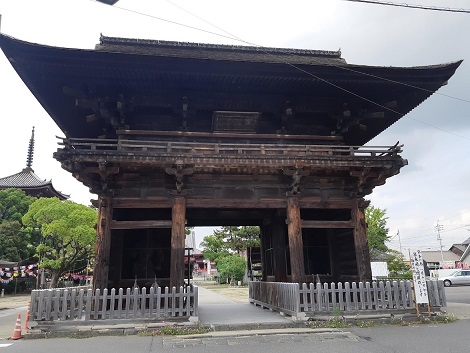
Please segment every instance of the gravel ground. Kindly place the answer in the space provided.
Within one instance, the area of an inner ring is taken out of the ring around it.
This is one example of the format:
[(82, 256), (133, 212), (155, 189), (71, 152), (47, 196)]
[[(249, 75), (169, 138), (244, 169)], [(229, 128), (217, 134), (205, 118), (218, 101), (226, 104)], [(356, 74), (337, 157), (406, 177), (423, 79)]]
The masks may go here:
[(248, 291), (249, 291), (247, 286), (233, 286), (221, 285), (215, 284), (211, 282), (198, 282), (197, 285), (203, 287), (212, 291), (218, 294), (228, 298), (235, 302), (240, 303), (249, 303)]
[(27, 306), (28, 302), (31, 298), (29, 294), (19, 294), (17, 295), (5, 295), (4, 297), (0, 297), (0, 310), (15, 308), (26, 306)]
[[(249, 303), (248, 294), (248, 286), (239, 286), (241, 287), (214, 284), (213, 282), (207, 282), (198, 282), (197, 285), (208, 289), (218, 294), (228, 298), (235, 302), (240, 303)], [(16, 308), (20, 307), (27, 306), (30, 296), (29, 294), (20, 294), (16, 295), (5, 295), (4, 297), (0, 297), (0, 310)]]

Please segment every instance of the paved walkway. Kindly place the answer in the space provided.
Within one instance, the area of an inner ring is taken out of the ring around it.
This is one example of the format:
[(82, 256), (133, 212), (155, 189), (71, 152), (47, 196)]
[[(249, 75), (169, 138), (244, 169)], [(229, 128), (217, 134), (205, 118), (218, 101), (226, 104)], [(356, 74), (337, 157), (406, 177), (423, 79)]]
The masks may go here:
[(199, 319), (202, 325), (228, 325), (251, 324), (276, 324), (279, 326), (291, 324), (293, 322), (276, 312), (271, 311), (249, 303), (238, 303), (205, 288), (199, 287)]
[(18, 312), (21, 314), (22, 326), (24, 326), (24, 322), (26, 315), (27, 310), (27, 306), (22, 306), (22, 307), (7, 309), (0, 310), (0, 340), (8, 338), (12, 336), (16, 323), (17, 317)]

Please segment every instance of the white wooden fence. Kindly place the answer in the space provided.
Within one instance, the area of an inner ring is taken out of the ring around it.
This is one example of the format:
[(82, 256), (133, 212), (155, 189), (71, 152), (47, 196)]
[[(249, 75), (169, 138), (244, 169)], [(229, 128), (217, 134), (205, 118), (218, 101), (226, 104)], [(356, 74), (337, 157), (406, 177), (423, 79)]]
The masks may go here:
[(73, 288), (40, 290), (32, 290), (31, 309), (31, 318), (36, 321), (47, 320), (81, 320), (126, 319), (163, 319), (173, 317), (189, 317), (198, 315), (198, 290), (197, 286), (178, 287), (172, 287), (171, 292), (167, 286), (162, 292), (162, 287), (152, 288), (148, 291), (145, 287), (141, 290), (128, 288), (124, 291), (121, 287), (117, 292), (114, 288), (109, 291), (105, 288), (102, 292), (98, 289), (93, 293), (92, 289), (78, 289)]
[[(302, 313), (315, 314), (328, 314), (339, 310), (346, 313), (403, 310), (415, 308), (412, 290), (412, 285), (410, 281), (382, 281), (378, 282), (327, 283), (307, 284), (269, 282), (249, 282), (249, 294), (250, 302), (265, 307), (294, 316), (298, 316)], [(433, 281), (428, 281), (428, 292), (431, 306), (436, 307), (446, 306), (444, 287), (441, 282)]]

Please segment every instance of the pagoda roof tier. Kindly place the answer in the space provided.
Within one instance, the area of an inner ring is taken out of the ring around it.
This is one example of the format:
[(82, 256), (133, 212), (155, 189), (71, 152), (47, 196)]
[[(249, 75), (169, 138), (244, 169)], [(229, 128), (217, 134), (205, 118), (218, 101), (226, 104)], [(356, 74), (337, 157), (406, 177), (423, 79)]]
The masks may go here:
[(50, 181), (40, 179), (34, 172), (32, 168), (26, 167), (20, 172), (6, 177), (0, 178), (0, 189), (7, 189), (14, 188), (23, 190), (27, 194), (31, 196), (40, 197), (57, 197), (62, 200), (68, 199), (70, 195), (66, 195), (55, 189), (52, 184), (52, 180), (48, 180)]
[(462, 62), (420, 67), (377, 67), (346, 64), (339, 51), (323, 51), (233, 46), (103, 37), (94, 50), (73, 49), (47, 46), (25, 42), (5, 35), (0, 35), (0, 46), (15, 70), (67, 137), (116, 137), (115, 130), (156, 130), (212, 133), (225, 132), (260, 134), (274, 134), (340, 136), (346, 145), (363, 145), (417, 106), (447, 82)]

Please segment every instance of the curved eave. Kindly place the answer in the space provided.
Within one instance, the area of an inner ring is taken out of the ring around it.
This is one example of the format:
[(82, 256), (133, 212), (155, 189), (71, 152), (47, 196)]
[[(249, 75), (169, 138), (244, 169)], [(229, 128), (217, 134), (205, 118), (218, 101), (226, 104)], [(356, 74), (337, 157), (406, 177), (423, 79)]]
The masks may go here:
[[(386, 110), (384, 119), (371, 121), (366, 132), (357, 133), (352, 131), (345, 134), (345, 142), (354, 145), (362, 145), (380, 133), (422, 102), (446, 83), (460, 65), (461, 61), (439, 65), (405, 68), (350, 65), (297, 65), (301, 70), (283, 63), (252, 62), (178, 57), (163, 56), (52, 47), (25, 42), (0, 33), (0, 46), (15, 70), (43, 107), (68, 137), (94, 137), (98, 134), (85, 124), (83, 113), (75, 107), (75, 98), (63, 94), (64, 87), (80, 88), (83, 96), (105, 96), (121, 94), (133, 95), (165, 92), (180, 97), (188, 92), (196, 94), (203, 88), (212, 93), (222, 93), (234, 96), (241, 93), (256, 95), (270, 94), (285, 97), (304, 95), (334, 97), (344, 101), (355, 99), (359, 95), (373, 101), (384, 98), (400, 101), (396, 113)], [(425, 90), (418, 90), (409, 86), (419, 86)], [(403, 82), (405, 86), (390, 81)], [(325, 80), (335, 85), (327, 84)]]
[(19, 189), (24, 191), (28, 195), (38, 197), (56, 197), (62, 200), (66, 200), (70, 198), (70, 196), (62, 193), (54, 188), (51, 182), (40, 186), (23, 186), (19, 185), (15, 186), (0, 186), (0, 190), (3, 189)]

